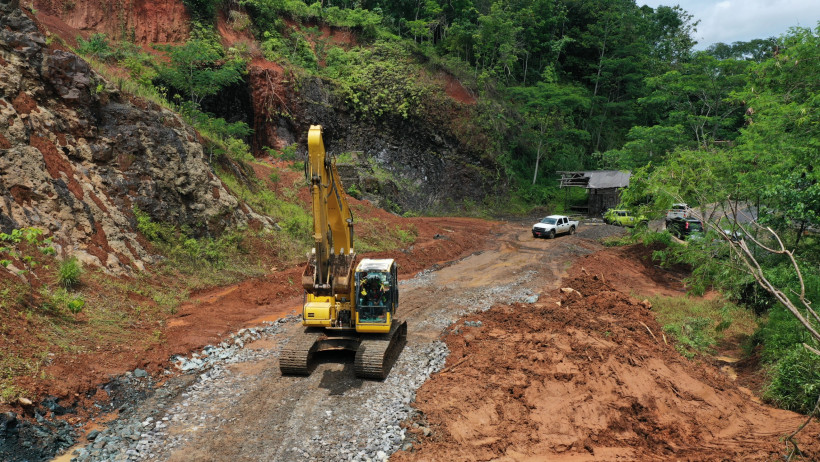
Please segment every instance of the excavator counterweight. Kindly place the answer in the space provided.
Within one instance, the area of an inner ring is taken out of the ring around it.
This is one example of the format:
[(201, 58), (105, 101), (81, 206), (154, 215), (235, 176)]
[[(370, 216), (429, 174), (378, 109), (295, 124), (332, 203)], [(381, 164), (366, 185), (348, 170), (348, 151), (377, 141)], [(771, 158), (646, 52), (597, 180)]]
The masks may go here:
[(364, 378), (385, 379), (406, 342), (407, 324), (394, 318), (399, 301), (397, 267), (394, 259), (362, 259), (358, 264), (353, 242), (353, 218), (333, 158), (325, 151), (321, 126), (310, 126), (308, 137), (308, 160), (306, 172), (310, 184), (313, 219), (313, 245), (302, 277), (305, 299), (302, 316), (303, 331), (291, 338), (283, 348), (280, 358), (281, 374), (310, 375), (313, 355), (321, 351), (342, 349), (356, 352), (354, 367), (356, 375)]

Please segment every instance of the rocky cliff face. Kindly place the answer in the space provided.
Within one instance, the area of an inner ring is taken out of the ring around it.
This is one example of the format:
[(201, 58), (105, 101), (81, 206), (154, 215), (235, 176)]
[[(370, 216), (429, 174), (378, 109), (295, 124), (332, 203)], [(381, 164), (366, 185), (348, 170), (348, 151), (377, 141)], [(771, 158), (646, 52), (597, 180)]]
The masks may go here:
[(398, 211), (453, 211), (465, 200), (480, 202), (487, 196), (499, 194), (503, 186), (497, 179), (498, 165), (459, 143), (445, 126), (437, 125), (430, 119), (387, 117), (375, 120), (358, 116), (332, 91), (332, 83), (315, 77), (303, 77), (296, 86), (288, 83), (298, 78), (287, 74), (281, 67), (263, 60), (255, 60), (249, 68), (249, 83), (253, 108), (254, 132), (253, 146), (258, 150), (262, 146), (281, 148), (295, 142), (305, 145), (309, 125), (322, 124), (327, 151), (336, 154), (357, 152), (356, 161), (341, 168), (345, 187), (356, 185), (358, 189), (370, 197), (385, 199), (380, 206)]
[(184, 124), (176, 114), (152, 103), (128, 98), (91, 69), (86, 62), (71, 53), (49, 47), (33, 21), (21, 11), (18, 0), (0, 0), (0, 231), (7, 232), (15, 228), (36, 226), (53, 235), (61, 253), (77, 255), (83, 262), (104, 267), (113, 272), (128, 272), (153, 260), (137, 235), (133, 209), (136, 205), (157, 221), (186, 225), (202, 236), (256, 220), (267, 226), (268, 219), (250, 212), (229, 193), (212, 173), (194, 130)]

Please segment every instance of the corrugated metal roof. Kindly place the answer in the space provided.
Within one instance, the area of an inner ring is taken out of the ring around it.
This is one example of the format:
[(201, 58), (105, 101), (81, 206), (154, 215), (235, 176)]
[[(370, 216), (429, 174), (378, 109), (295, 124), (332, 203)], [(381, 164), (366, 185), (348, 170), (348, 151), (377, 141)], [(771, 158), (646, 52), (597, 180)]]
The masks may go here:
[(558, 172), (562, 174), (561, 183), (561, 187), (574, 186), (584, 187), (588, 189), (620, 188), (627, 187), (632, 173), (628, 171), (608, 170), (598, 170), (596, 171), (588, 171)]

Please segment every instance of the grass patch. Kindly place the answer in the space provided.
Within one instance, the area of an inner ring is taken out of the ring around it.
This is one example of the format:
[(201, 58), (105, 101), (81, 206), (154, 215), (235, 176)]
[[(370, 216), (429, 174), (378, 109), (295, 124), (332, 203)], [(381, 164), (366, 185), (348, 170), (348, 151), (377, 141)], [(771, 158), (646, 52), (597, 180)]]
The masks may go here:
[(757, 328), (757, 321), (753, 312), (727, 301), (720, 299), (704, 300), (686, 296), (674, 297), (656, 296), (649, 299), (658, 321), (663, 327), (664, 331), (672, 335), (677, 341), (676, 347), (681, 354), (690, 359), (700, 354), (714, 354), (714, 347), (723, 339), (741, 339), (750, 336)]
[(406, 227), (385, 225), (383, 221), (376, 218), (359, 219), (356, 223), (356, 249), (357, 253), (376, 252), (394, 250), (406, 247), (414, 242), (418, 235), (418, 231), (414, 224), (410, 224)]
[(280, 238), (284, 238), (289, 242), (285, 249), (280, 242), (277, 246), (281, 252), (276, 255), (288, 262), (294, 253), (304, 254), (310, 246), (310, 237), (312, 230), (312, 217), (304, 207), (296, 203), (296, 191), (286, 188), (281, 197), (272, 191), (255, 181), (254, 190), (246, 184), (240, 182), (233, 176), (221, 170), (217, 170), (217, 174), (223, 182), (237, 198), (247, 203), (256, 211), (274, 219), (280, 228), (279, 233), (273, 233)]
[(58, 270), (58, 283), (65, 288), (71, 288), (79, 284), (82, 271), (80, 264), (76, 257), (71, 257), (66, 259), (60, 263)]

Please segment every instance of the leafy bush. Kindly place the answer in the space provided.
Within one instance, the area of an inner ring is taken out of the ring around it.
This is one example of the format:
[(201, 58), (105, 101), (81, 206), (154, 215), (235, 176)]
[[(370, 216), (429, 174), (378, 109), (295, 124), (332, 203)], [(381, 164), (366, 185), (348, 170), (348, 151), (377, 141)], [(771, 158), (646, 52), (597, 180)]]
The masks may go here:
[(235, 10), (231, 10), (230, 15), (230, 20), (232, 28), (237, 31), (244, 31), (251, 25), (251, 21), (247, 14)]
[(298, 156), (297, 153), (298, 144), (294, 143), (283, 148), (279, 157), (280, 159), (285, 160), (296, 160)]
[(168, 53), (170, 63), (162, 65), (158, 70), (159, 78), (180, 92), (186, 95), (188, 99), (198, 107), (203, 98), (217, 94), (223, 87), (239, 82), (242, 78), (242, 72), (245, 67), (245, 62), (240, 60), (226, 60), (224, 49), (217, 39), (213, 37), (212, 31), (206, 30), (191, 35), (199, 37), (188, 40), (185, 44), (177, 46), (165, 45), (155, 47)]
[(215, 18), (216, 12), (221, 0), (182, 0), (192, 18), (194, 18), (205, 23), (213, 23)]
[(75, 315), (80, 313), (85, 305), (85, 301), (82, 297), (78, 297), (68, 301), (66, 305), (67, 309), (73, 314)]
[(382, 15), (374, 11), (357, 8), (340, 8), (333, 6), (325, 8), (319, 2), (309, 5), (300, 0), (241, 0), (240, 4), (249, 10), (258, 26), (264, 30), (272, 30), (281, 28), (282, 22), (280, 18), (284, 16), (303, 21), (320, 21), (336, 27), (359, 28), (362, 38), (375, 38), (380, 31), (379, 27), (383, 21)]
[(794, 347), (810, 341), (810, 336), (795, 317), (782, 306), (778, 305), (770, 310), (766, 320), (755, 333), (752, 339), (752, 345), (761, 345), (761, 356), (764, 362), (771, 364), (776, 362), (785, 356)]
[(55, 250), (51, 245), (53, 237), (43, 238), (43, 231), (38, 228), (28, 227), (29, 228), (14, 229), (9, 233), (0, 233), (0, 265), (7, 267), (11, 264), (13, 259), (19, 260), (25, 267), (19, 271), (22, 273), (33, 270), (40, 264), (34, 256), (27, 252), (33, 248), (38, 250), (42, 255), (55, 255)]
[(76, 257), (73, 256), (62, 261), (59, 266), (58, 271), (58, 283), (65, 288), (71, 288), (79, 284), (82, 271), (80, 264)]
[(85, 301), (82, 295), (74, 295), (62, 287), (52, 293), (46, 286), (39, 291), (42, 298), (41, 309), (48, 312), (54, 313), (58, 313), (62, 310), (66, 310), (75, 315), (80, 313), (83, 309), (85, 305)]
[(107, 61), (121, 58), (121, 54), (116, 51), (109, 43), (106, 34), (102, 33), (94, 33), (88, 40), (84, 40), (81, 36), (77, 36), (78, 48), (78, 52), (83, 55), (92, 57), (101, 61)]
[(318, 71), (318, 59), (309, 42), (305, 39), (303, 35), (295, 31), (290, 31), (286, 37), (274, 32), (267, 31), (263, 33), (264, 40), (261, 45), (264, 54), (267, 60), (278, 61), (286, 60), (292, 64), (307, 70), (314, 72)]
[(379, 40), (370, 48), (357, 48), (347, 52), (339, 48), (331, 48), (326, 57), (326, 67), (322, 73), (336, 80), (340, 87), (339, 91), (351, 107), (364, 117), (377, 118), (387, 114), (404, 118), (429, 115), (435, 112), (432, 107), (432, 95), (436, 93), (434, 87), (418, 79), (421, 70), (407, 50), (398, 42)]
[(808, 351), (801, 345), (794, 345), (776, 364), (770, 371), (771, 375), (771, 383), (764, 389), (764, 397), (780, 407), (803, 413), (808, 413), (812, 411), (820, 393), (820, 357)]
[(357, 199), (361, 199), (362, 193), (359, 189), (356, 184), (353, 184), (347, 188), (347, 193), (351, 196)]
[(137, 230), (141, 233), (151, 242), (171, 242), (175, 237), (175, 233), (173, 227), (159, 223), (153, 221), (149, 215), (141, 210), (136, 206), (134, 206), (133, 210), (137, 223)]

